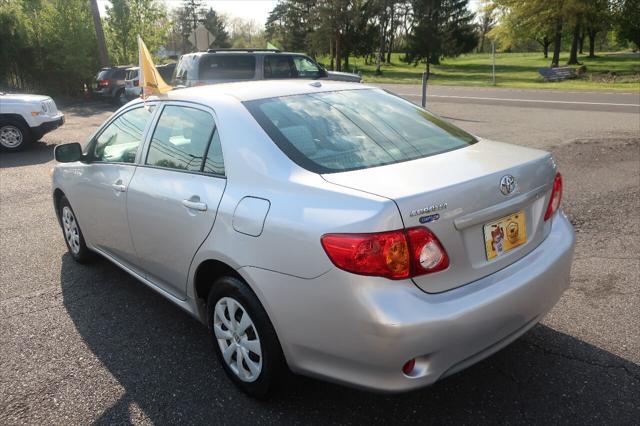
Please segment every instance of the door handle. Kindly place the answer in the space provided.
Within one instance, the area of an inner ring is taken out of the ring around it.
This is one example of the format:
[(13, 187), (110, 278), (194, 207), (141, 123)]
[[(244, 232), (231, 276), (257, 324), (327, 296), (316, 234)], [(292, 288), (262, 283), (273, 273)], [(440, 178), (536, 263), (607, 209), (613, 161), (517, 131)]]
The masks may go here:
[(186, 200), (182, 200), (182, 204), (187, 208), (200, 211), (206, 211), (207, 209), (207, 204), (203, 202), (197, 201), (195, 201), (191, 199), (184, 199)]
[[(127, 188), (124, 184), (116, 182), (117, 183), (112, 184), (112, 188), (116, 191), (123, 192), (125, 192)], [(120, 180), (119, 182), (121, 182)]]

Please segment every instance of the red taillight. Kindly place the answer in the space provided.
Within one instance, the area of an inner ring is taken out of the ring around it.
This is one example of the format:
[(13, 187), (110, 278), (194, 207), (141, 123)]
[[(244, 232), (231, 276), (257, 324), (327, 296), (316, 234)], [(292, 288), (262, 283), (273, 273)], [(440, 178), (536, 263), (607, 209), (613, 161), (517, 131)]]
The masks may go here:
[(98, 83), (99, 86), (108, 86), (109, 84), (109, 80), (99, 80)]
[(438, 271), (446, 268), (449, 263), (447, 254), (437, 239), (428, 229), (420, 227), (410, 229), (376, 233), (350, 234), (326, 234), (321, 239), (322, 245), (330, 259), (338, 268), (361, 275), (369, 275), (386, 277), (392, 279), (403, 279)]
[(133, 85), (137, 87), (138, 85), (139, 87), (139, 80), (134, 80), (133, 83)]
[(415, 358), (408, 361), (403, 365), (402, 370), (405, 375), (410, 375), (415, 367), (416, 362)]
[(563, 189), (562, 178), (561, 174), (558, 172), (554, 179), (551, 195), (547, 209), (544, 218), (545, 221), (551, 218), (558, 209), (561, 202)]

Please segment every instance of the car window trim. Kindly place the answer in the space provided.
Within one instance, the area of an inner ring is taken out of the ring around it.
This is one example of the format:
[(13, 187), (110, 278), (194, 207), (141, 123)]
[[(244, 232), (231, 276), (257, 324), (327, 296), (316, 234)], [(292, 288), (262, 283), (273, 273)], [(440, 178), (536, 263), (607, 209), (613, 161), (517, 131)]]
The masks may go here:
[(139, 108), (144, 108), (146, 104), (158, 106), (159, 102), (157, 101), (149, 101), (144, 103), (139, 102), (130, 106), (114, 115), (97, 130), (94, 134), (87, 145), (85, 155), (89, 154), (88, 159), (89, 164), (109, 164), (128, 165), (135, 166), (139, 164), (142, 149), (146, 145), (146, 141), (150, 127), (158, 113), (159, 108), (155, 108), (150, 118), (143, 131), (141, 143), (136, 154), (136, 157), (133, 163), (123, 162), (111, 162), (96, 160), (93, 157), (93, 152), (98, 139), (113, 122), (126, 113)]
[[(207, 154), (216, 130), (218, 130), (218, 120), (214, 110), (209, 106), (196, 102), (177, 100), (172, 100), (168, 101), (159, 101), (160, 107), (157, 108), (157, 112), (153, 119), (145, 144), (139, 159), (137, 157), (137, 163), (138, 167), (152, 168), (177, 172), (201, 175), (222, 178), (226, 179), (226, 174), (222, 175), (217, 173), (205, 172), (203, 171), (205, 160)], [(196, 109), (209, 113), (212, 117), (214, 121), (214, 125), (209, 137), (201, 166), (199, 171), (177, 169), (146, 164), (148, 153), (152, 139), (160, 119), (162, 112), (168, 106), (173, 105)], [(223, 165), (224, 163), (224, 152), (223, 154)]]

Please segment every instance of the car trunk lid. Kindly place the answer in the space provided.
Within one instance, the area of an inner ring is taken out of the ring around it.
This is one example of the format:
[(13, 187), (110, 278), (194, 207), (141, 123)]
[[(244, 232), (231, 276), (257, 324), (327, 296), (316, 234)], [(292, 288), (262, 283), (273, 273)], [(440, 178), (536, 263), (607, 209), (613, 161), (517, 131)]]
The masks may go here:
[[(458, 287), (498, 271), (526, 255), (544, 239), (550, 229), (543, 219), (556, 167), (548, 152), (484, 140), (476, 144), (445, 153), (411, 161), (347, 172), (324, 174), (324, 178), (329, 182), (385, 197), (394, 200), (398, 207), (405, 227), (426, 226), (438, 237), (450, 257), (450, 266), (446, 270), (413, 278), (414, 282), (424, 291), (435, 293)], [(484, 225), (512, 214), (524, 212), (526, 242), (488, 261), (484, 230)], [(502, 176), (512, 175), (516, 182), (515, 190), (506, 196), (500, 189)]]

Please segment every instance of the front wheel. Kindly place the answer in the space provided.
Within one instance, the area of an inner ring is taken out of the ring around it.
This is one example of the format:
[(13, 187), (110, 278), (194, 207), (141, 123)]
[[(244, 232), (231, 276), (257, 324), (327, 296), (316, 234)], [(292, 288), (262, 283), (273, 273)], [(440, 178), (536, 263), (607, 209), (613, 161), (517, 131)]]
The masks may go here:
[(82, 263), (88, 261), (91, 257), (91, 252), (87, 247), (82, 232), (78, 223), (74, 212), (71, 207), (69, 202), (66, 197), (62, 197), (59, 204), (59, 212), (63, 233), (68, 250), (71, 255), (77, 262)]
[(207, 306), (208, 316), (208, 325), (216, 353), (226, 373), (239, 388), (252, 397), (261, 398), (267, 397), (284, 379), (287, 374), (286, 366), (280, 345), (274, 329), (264, 309), (257, 298), (245, 283), (234, 277), (222, 277), (215, 282), (209, 294)]
[(31, 138), (28, 128), (22, 123), (11, 121), (0, 121), (0, 147), (6, 151), (19, 151), (25, 148)]

